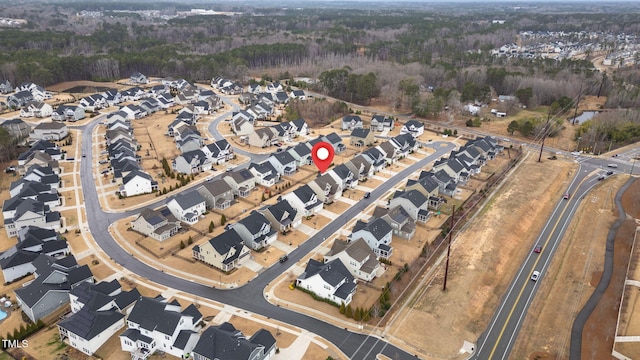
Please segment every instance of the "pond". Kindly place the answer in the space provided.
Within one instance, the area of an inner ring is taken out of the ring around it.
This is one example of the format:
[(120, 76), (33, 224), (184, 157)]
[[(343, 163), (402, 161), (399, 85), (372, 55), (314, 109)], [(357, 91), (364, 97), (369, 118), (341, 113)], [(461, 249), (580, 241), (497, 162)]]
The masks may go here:
[[(595, 115), (599, 113), (598, 111), (584, 111), (583, 113), (575, 118), (575, 122), (576, 124), (580, 124), (588, 120), (592, 119)], [(573, 118), (569, 121), (573, 122)]]

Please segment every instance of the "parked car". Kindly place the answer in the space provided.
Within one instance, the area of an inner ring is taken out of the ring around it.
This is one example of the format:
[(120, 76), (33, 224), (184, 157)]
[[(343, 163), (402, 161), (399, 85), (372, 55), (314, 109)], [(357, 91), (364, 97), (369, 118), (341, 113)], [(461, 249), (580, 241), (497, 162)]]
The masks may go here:
[(618, 166), (617, 164), (613, 163), (609, 163), (607, 166), (607, 167), (612, 168), (617, 168)]
[(540, 272), (538, 271), (534, 271), (531, 276), (531, 280), (536, 281), (537, 281), (540, 275)]
[(6, 174), (7, 173), (12, 173), (16, 171), (16, 170), (15, 166), (10, 166), (5, 169)]
[(534, 249), (534, 253), (540, 253), (542, 249), (542, 246), (541, 245), (537, 245)]
[(99, 164), (105, 164), (109, 162), (109, 160), (105, 159), (101, 159), (103, 160), (99, 160)]
[(613, 171), (612, 170), (608, 170), (606, 173), (606, 175), (611, 176), (609, 175), (613, 175)]

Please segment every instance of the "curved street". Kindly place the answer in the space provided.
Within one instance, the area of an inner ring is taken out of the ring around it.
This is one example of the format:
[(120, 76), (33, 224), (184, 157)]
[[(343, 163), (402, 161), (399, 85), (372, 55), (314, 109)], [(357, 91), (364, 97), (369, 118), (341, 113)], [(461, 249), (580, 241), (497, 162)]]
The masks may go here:
[[(287, 269), (278, 263), (261, 273), (259, 277), (244, 286), (230, 290), (217, 289), (179, 278), (156, 269), (137, 259), (120, 247), (107, 230), (109, 225), (120, 219), (136, 214), (139, 210), (132, 210), (120, 213), (106, 213), (100, 207), (95, 181), (92, 175), (92, 152), (91, 135), (98, 122), (94, 121), (83, 127), (82, 152), (88, 156), (82, 159), (81, 179), (89, 228), (93, 237), (100, 247), (111, 259), (131, 272), (159, 284), (204, 298), (226, 304), (287, 323), (307, 330), (320, 336), (334, 344), (351, 359), (375, 359), (378, 353), (397, 359), (412, 359), (416, 357), (376, 337), (351, 332), (306, 315), (297, 313), (272, 305), (264, 299), (263, 292), (264, 287)], [(405, 168), (373, 191), (370, 198), (360, 201), (309, 239), (289, 255), (293, 264), (318, 246), (326, 237), (338, 231), (348, 220), (353, 218), (380, 196), (401, 181), (405, 180), (412, 173), (438, 158), (450, 152), (455, 146), (449, 142), (432, 144), (436, 152), (424, 159)], [(214, 127), (227, 115), (220, 115), (209, 127)], [(153, 207), (162, 204), (166, 200), (161, 200), (147, 206)]]

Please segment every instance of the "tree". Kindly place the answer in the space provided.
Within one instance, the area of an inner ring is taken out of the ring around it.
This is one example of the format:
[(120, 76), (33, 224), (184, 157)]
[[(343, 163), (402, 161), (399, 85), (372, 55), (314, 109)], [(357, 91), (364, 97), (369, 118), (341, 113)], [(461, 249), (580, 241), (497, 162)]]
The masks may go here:
[(526, 87), (528, 88), (521, 88), (517, 90), (516, 89), (515, 95), (519, 100), (522, 104), (528, 107), (530, 106), (530, 101), (533, 95), (533, 91), (531, 87)]
[(353, 310), (351, 306), (352, 305), (347, 305), (346, 309), (345, 310), (345, 316), (348, 318), (353, 318)]
[(224, 226), (226, 222), (226, 216), (223, 214), (221, 217), (221, 225)]
[(180, 245), (180, 249), (184, 249), (186, 246), (184, 242), (185, 241), (181, 241), (179, 247)]
[(211, 220), (209, 226), (208, 230), (210, 234), (212, 231), (213, 233), (214, 228), (214, 224), (213, 220)]
[(353, 319), (356, 321), (360, 321), (362, 318), (362, 312), (360, 307), (357, 307), (354, 312), (353, 315)]
[(189, 245), (193, 244), (193, 240), (191, 236), (190, 235), (187, 241), (188, 246)]
[(517, 131), (519, 130), (519, 124), (516, 120), (512, 120), (508, 125), (507, 129), (508, 133), (512, 135)]
[(344, 302), (341, 302), (341, 304), (339, 308), (339, 312), (344, 315), (346, 311), (346, 308)]
[(534, 128), (534, 124), (529, 120), (526, 120), (522, 125), (520, 128), (520, 131), (522, 135), (526, 137), (530, 135), (532, 132)]

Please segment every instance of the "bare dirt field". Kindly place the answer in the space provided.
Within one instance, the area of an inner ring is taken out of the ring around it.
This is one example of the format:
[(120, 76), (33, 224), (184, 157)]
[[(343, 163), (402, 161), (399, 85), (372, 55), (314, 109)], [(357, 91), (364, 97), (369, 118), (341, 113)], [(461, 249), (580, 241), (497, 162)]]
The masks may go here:
[[(409, 306), (400, 311), (389, 325), (389, 333), (425, 358), (456, 358), (464, 340), (474, 341), (484, 329), (510, 279), (513, 272), (530, 249), (549, 212), (558, 200), (558, 194), (568, 185), (569, 175), (575, 169), (575, 164), (558, 161), (547, 161), (539, 163), (530, 155), (505, 183), (501, 190), (480, 210), (483, 216), (474, 219), (468, 228), (459, 234), (453, 244), (447, 291), (442, 293), (443, 270), (439, 269), (436, 276), (418, 296), (408, 300)], [(420, 335), (425, 328), (431, 329), (429, 337)], [(540, 206), (532, 208), (530, 202), (537, 202)]]
[(72, 81), (68, 82), (64, 82), (53, 85), (47, 87), (47, 90), (55, 92), (62, 92), (66, 90), (71, 89), (78, 87), (95, 88), (103, 88), (105, 87), (110, 88), (121, 89), (128, 88), (128, 86), (124, 86), (120, 84), (112, 82), (105, 82), (83, 81)]

